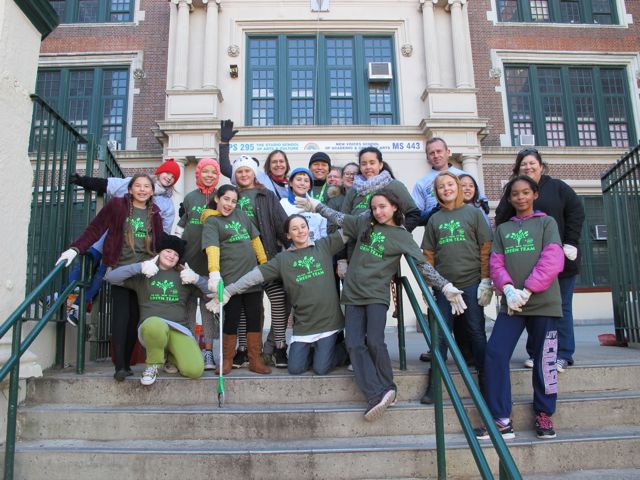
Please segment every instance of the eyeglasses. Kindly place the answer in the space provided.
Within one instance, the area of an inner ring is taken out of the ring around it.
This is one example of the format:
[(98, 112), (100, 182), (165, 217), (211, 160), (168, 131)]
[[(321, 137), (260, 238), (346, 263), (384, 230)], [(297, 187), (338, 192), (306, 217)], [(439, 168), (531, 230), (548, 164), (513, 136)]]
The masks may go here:
[(344, 172), (343, 175), (343, 177), (347, 177), (354, 178), (357, 174), (357, 172)]
[(540, 155), (537, 149), (529, 147), (518, 152), (517, 156), (524, 156), (528, 154), (535, 154)]

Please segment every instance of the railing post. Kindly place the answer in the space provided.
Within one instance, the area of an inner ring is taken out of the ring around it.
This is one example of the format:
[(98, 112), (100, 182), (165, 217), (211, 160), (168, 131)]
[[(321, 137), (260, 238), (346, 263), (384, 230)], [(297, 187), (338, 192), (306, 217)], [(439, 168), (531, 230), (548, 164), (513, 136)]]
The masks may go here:
[[(442, 391), (441, 373), (437, 363), (432, 360), (431, 365), (431, 375), (432, 389), (434, 404), (435, 426), (436, 435), (437, 455), (438, 479), (442, 480), (446, 480), (446, 451), (444, 425), (444, 417)], [(431, 338), (431, 349), (433, 353), (439, 349), (439, 334), (437, 321), (435, 320), (431, 307), (428, 315)]]
[[(18, 402), (19, 378), (20, 358), (11, 369), (9, 384), (9, 389), (7, 413), (6, 438), (4, 476), (5, 480), (13, 480), (15, 451), (16, 431), (17, 410)], [(11, 358), (20, 351), (22, 319), (18, 319), (13, 326), (12, 339), (12, 347)]]
[(403, 289), (401, 281), (401, 271), (399, 266), (395, 280), (394, 278), (396, 300), (397, 320), (398, 338), (399, 354), (400, 370), (404, 371), (407, 369), (406, 354), (405, 330), (403, 301)]

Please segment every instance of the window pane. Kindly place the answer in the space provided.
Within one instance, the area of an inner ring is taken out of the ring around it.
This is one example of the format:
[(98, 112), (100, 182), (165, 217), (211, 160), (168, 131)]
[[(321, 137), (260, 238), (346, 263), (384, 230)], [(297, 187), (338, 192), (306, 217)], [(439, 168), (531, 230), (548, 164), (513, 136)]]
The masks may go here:
[(617, 147), (629, 147), (630, 143), (625, 102), (626, 96), (624, 85), (624, 72), (619, 69), (602, 69), (600, 72), (601, 83), (607, 115), (607, 123), (611, 145)]
[(130, 6), (130, 0), (110, 0), (110, 21), (117, 22), (126, 22), (131, 21)]
[(258, 126), (266, 126), (275, 124), (276, 69), (277, 65), (277, 40), (274, 38), (253, 38), (249, 40), (249, 63), (252, 68), (251, 73), (251, 111), (250, 115), (251, 121), (251, 125)]
[(250, 39), (249, 45), (250, 65), (253, 66), (276, 66), (276, 39)]
[(78, 23), (91, 23), (98, 22), (99, 6), (99, 0), (78, 0)]
[(539, 68), (537, 71), (540, 91), (542, 98), (542, 107), (544, 116), (546, 140), (548, 146), (565, 146), (565, 128), (562, 101), (562, 93), (561, 74), (560, 69), (554, 68)]
[(353, 124), (354, 120), (353, 79), (354, 75), (353, 64), (354, 47), (352, 38), (329, 38), (327, 41), (327, 60), (329, 80), (329, 124)]
[(57, 14), (61, 23), (64, 21), (65, 3), (67, 2), (64, 0), (50, 0), (50, 3), (52, 7), (53, 7)]
[(330, 109), (331, 125), (349, 125), (353, 124), (353, 100), (331, 100), (330, 105)]
[(103, 78), (102, 93), (103, 97), (102, 128), (101, 136), (117, 143), (116, 148), (124, 148), (125, 144), (125, 131), (127, 96), (128, 70), (106, 70), (103, 74)]
[[(387, 83), (369, 83), (368, 87), (369, 93), (369, 117), (371, 125), (385, 125), (393, 123), (393, 109), (392, 86), (393, 80)], [(369, 37), (364, 40), (365, 63), (376, 62), (392, 62), (392, 43), (390, 38), (381, 38)]]
[(290, 89), (291, 121), (292, 125), (310, 125), (314, 124), (314, 91), (316, 47), (316, 39), (303, 39), (295, 38), (293, 39), (288, 39), (288, 65)]
[(513, 21), (514, 22), (519, 21), (518, 4), (518, 0), (498, 0), (498, 12), (500, 21), (507, 22)]
[(540, 22), (547, 22), (550, 20), (549, 13), (548, 0), (531, 0), (530, 2), (531, 16), (533, 21)]
[(593, 18), (594, 23), (605, 24), (611, 24), (612, 22), (611, 5), (610, 0), (592, 0), (592, 4)]
[(73, 124), (80, 133), (85, 134), (89, 132), (93, 86), (94, 82), (94, 71), (71, 71), (69, 78), (69, 92), (68, 121)]
[(609, 262), (607, 244), (606, 240), (595, 240), (595, 226), (606, 224), (604, 215), (603, 200), (601, 196), (587, 196), (580, 197), (583, 202), (585, 213), (585, 220), (581, 240), (582, 255), (580, 273), (577, 280), (577, 286), (582, 287), (609, 286)]
[(569, 73), (576, 117), (579, 146), (598, 146), (597, 128), (594, 101), (594, 96), (593, 77), (591, 69), (571, 69)]
[(582, 21), (580, 17), (580, 8), (579, 4), (577, 0), (562, 0), (560, 3), (561, 22), (568, 23), (581, 23)]
[(530, 93), (530, 85), (528, 68), (510, 67), (505, 69), (505, 74), (509, 107), (511, 117), (512, 133), (516, 145), (519, 145), (519, 135), (524, 134), (533, 134), (533, 120)]

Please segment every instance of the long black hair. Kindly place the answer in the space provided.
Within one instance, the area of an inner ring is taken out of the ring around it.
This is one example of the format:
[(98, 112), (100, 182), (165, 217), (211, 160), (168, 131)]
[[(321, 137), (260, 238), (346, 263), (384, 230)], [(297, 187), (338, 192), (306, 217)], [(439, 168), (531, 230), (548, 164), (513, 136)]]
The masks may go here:
[(382, 152), (376, 147), (368, 146), (370, 147), (365, 147), (360, 150), (358, 154), (358, 158), (360, 161), (361, 156), (366, 153), (374, 153), (379, 162), (383, 165), (380, 173), (383, 171), (387, 171), (393, 179), (396, 179), (390, 166), (387, 162), (383, 160)]
[(225, 184), (218, 188), (211, 197), (210, 201), (207, 208), (217, 209), (217, 202), (215, 201), (215, 197), (219, 197), (224, 196), (227, 192), (231, 191), (235, 192), (237, 196), (239, 196), (239, 192), (238, 188), (234, 185), (230, 184)]
[[(405, 217), (400, 206), (399, 200), (395, 193), (389, 189), (384, 188), (373, 194), (369, 200), (369, 210), (371, 211), (371, 203), (374, 198), (380, 196), (384, 197), (393, 206), (397, 208), (392, 217), (394, 223), (398, 226), (404, 226)], [(368, 228), (363, 231), (360, 240), (363, 242), (367, 242), (374, 227), (379, 223), (371, 213), (371, 217)]]
[(515, 163), (512, 173), (512, 179), (520, 175), (519, 173), (521, 166), (521, 164), (525, 157), (530, 155), (534, 157), (539, 162), (542, 167), (542, 174), (547, 174), (549, 169), (547, 164), (543, 161), (541, 156), (538, 150), (534, 148), (526, 148), (518, 152)]

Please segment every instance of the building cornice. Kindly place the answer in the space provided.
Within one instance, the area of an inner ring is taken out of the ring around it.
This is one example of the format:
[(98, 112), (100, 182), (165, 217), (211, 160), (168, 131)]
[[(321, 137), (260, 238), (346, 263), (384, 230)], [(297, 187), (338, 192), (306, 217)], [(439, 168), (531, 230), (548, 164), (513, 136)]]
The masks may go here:
[(55, 11), (48, 0), (14, 0), (14, 1), (40, 33), (43, 39), (47, 37), (59, 24), (59, 19)]

